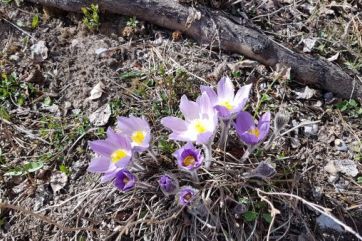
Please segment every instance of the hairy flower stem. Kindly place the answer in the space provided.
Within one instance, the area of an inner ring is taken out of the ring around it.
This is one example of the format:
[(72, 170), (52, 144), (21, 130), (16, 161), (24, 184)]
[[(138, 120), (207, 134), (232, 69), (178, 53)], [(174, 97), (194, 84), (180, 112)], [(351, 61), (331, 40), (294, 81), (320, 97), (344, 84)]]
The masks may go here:
[(154, 152), (150, 149), (148, 149), (148, 153), (151, 158), (157, 163), (158, 163), (158, 160)]
[(248, 145), (247, 149), (243, 155), (240, 160), (241, 162), (245, 162), (245, 161), (254, 151), (259, 145), (260, 144), (255, 144), (257, 145)]
[(199, 183), (199, 180), (198, 175), (196, 170), (192, 170), (194, 171), (190, 171), (191, 176), (193, 180), (195, 183)]
[(209, 141), (209, 143), (203, 145), (204, 150), (205, 154), (205, 168), (208, 169), (209, 169), (212, 163), (212, 148), (211, 143), (212, 145), (212, 141), (213, 140)]
[(222, 123), (220, 138), (218, 144), (218, 148), (224, 150), (225, 146), (226, 147), (228, 136), (229, 131), (230, 127), (231, 121), (230, 119), (228, 120), (223, 120)]
[(274, 131), (273, 134), (272, 134), (264, 148), (266, 150), (270, 149), (271, 146), (273, 142), (276, 138), (277, 137), (279, 136), (280, 132), (281, 131)]

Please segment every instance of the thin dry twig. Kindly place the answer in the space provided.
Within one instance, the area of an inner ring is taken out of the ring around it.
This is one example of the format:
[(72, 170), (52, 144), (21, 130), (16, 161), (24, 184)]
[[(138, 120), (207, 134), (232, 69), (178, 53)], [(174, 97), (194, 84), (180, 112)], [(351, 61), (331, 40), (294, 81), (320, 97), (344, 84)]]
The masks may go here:
[(297, 199), (298, 200), (302, 202), (302, 203), (323, 214), (341, 226), (348, 232), (352, 234), (360, 240), (362, 240), (362, 236), (355, 231), (349, 226), (345, 224), (341, 221), (333, 216), (330, 212), (331, 210), (322, 206), (316, 204), (308, 201), (303, 198), (293, 194), (277, 192), (265, 192), (258, 188), (256, 188), (257, 194), (261, 193), (265, 195), (269, 195), (284, 196)]
[(23, 128), (11, 122), (0, 117), (0, 121), (4, 122), (4, 123), (9, 125), (13, 127), (18, 131), (22, 133), (27, 135), (29, 138), (38, 140), (48, 145), (52, 145), (52, 144), (38, 136), (34, 134), (30, 131)]
[(43, 215), (35, 213), (29, 210), (25, 209), (21, 207), (6, 203), (0, 203), (0, 209), (12, 209), (23, 213), (34, 217), (39, 219), (51, 225), (53, 225), (62, 230), (66, 232), (86, 231), (101, 233), (109, 233), (107, 232), (102, 230), (90, 228), (91, 227), (77, 228), (72, 228), (64, 226)]

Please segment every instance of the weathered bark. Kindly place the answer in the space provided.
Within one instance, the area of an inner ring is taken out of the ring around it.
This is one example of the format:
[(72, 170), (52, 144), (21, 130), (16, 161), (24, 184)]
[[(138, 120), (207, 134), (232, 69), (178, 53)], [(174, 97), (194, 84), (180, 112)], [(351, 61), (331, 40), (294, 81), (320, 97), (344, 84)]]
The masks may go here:
[(258, 61), (268, 66), (275, 67), (277, 63), (290, 67), (292, 78), (303, 84), (310, 85), (321, 88), (334, 93), (341, 97), (348, 98), (352, 97), (362, 100), (362, 85), (360, 81), (354, 79), (337, 66), (327, 61), (299, 53), (294, 52), (276, 43), (254, 27), (255, 26), (246, 19), (232, 19), (228, 17), (220, 11), (212, 11), (203, 7), (197, 9), (179, 4), (177, 1), (173, 0), (27, 0), (32, 2), (62, 9), (68, 11), (80, 11), (81, 7), (94, 3), (98, 4), (100, 9), (114, 13), (130, 16), (135, 16), (140, 19), (169, 29), (182, 31), (197, 41), (202, 44), (211, 44), (224, 50), (239, 53)]

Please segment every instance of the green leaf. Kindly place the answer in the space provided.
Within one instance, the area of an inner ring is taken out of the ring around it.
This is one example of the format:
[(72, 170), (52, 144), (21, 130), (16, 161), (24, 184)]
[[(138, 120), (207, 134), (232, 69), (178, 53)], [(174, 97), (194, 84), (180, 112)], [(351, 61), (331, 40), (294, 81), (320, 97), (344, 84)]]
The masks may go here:
[(130, 79), (138, 77), (142, 77), (144, 74), (138, 71), (130, 71), (128, 72), (122, 73), (120, 76), (121, 79)]
[(20, 167), (16, 167), (12, 169), (11, 169), (4, 174), (4, 176), (19, 176), (23, 174), (24, 173), (22, 168)]
[(360, 184), (362, 184), (362, 177), (358, 177), (357, 179), (357, 183)]
[(272, 220), (272, 217), (270, 213), (264, 213), (263, 212), (262, 217), (266, 222), (270, 224)]
[(59, 166), (59, 170), (63, 173), (67, 175), (71, 174), (70, 173), (70, 168), (64, 164), (62, 164)]
[(24, 171), (29, 173), (34, 172), (42, 168), (44, 165), (43, 161), (38, 161), (34, 162), (30, 162), (24, 165), (23, 168)]
[(51, 98), (48, 96), (44, 99), (43, 104), (46, 106), (51, 106), (52, 102)]
[(243, 214), (244, 219), (246, 222), (250, 222), (255, 221), (258, 217), (258, 213), (253, 211), (248, 211)]
[(32, 18), (31, 27), (33, 29), (34, 29), (38, 27), (39, 25), (39, 17), (40, 16), (36, 15)]
[(5, 107), (0, 106), (0, 118), (7, 120), (10, 120), (10, 115)]

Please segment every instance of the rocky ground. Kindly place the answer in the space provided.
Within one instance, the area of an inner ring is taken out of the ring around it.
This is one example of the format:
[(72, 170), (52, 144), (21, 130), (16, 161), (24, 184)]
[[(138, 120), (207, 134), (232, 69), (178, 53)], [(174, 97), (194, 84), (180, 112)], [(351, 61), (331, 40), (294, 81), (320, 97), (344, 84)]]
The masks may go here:
[[(356, 100), (339, 100), (333, 94), (298, 85), (288, 74), (288, 70), (273, 70), (236, 54), (219, 52), (197, 44), (179, 32), (171, 32), (132, 18), (100, 13), (99, 29), (90, 30), (83, 22), (84, 14), (67, 13), (30, 4), (1, 1), (0, 9), (0, 202), (14, 205), (0, 210), (0, 240), (264, 240), (267, 236), (272, 240), (358, 240), (355, 236), (327, 217), (329, 213), (362, 235), (362, 156), (361, 127), (362, 107)], [(229, 143), (225, 150), (214, 148), (215, 164), (210, 171), (202, 169), (199, 187), (205, 209), (193, 210), (197, 217), (179, 207), (172, 197), (165, 197), (158, 187), (157, 180), (163, 172), (172, 172), (185, 184), (190, 183), (188, 174), (178, 171), (171, 155), (178, 145), (167, 139), (168, 132), (160, 123), (161, 117), (180, 114), (178, 107), (180, 98), (184, 93), (192, 100), (200, 94), (199, 85), (216, 85), (220, 77), (229, 75), (237, 86), (253, 82), (252, 94), (247, 109), (257, 115), (269, 109), (273, 118), (280, 109), (291, 114), (288, 124), (269, 150), (261, 146), (244, 164), (238, 161), (245, 151), (234, 132), (230, 134)], [(357, 1), (340, 2), (330, 1), (246, 1), (242, 0), (231, 6), (212, 5), (236, 15), (243, 11), (263, 31), (282, 44), (296, 51), (328, 59), (338, 65), (357, 80), (362, 81), (362, 4)], [(115, 125), (116, 116), (144, 115), (152, 125), (153, 149), (158, 158), (157, 162), (145, 154), (140, 157), (145, 170), (136, 174), (141, 183), (133, 192), (121, 193), (110, 184), (100, 184), (99, 176), (86, 171), (92, 155), (86, 142), (104, 137), (106, 128)], [(252, 175), (262, 161), (269, 163), (277, 173), (272, 176), (256, 177)], [(322, 214), (315, 209), (313, 205), (323, 206)], [(281, 213), (272, 218), (275, 208)]]

